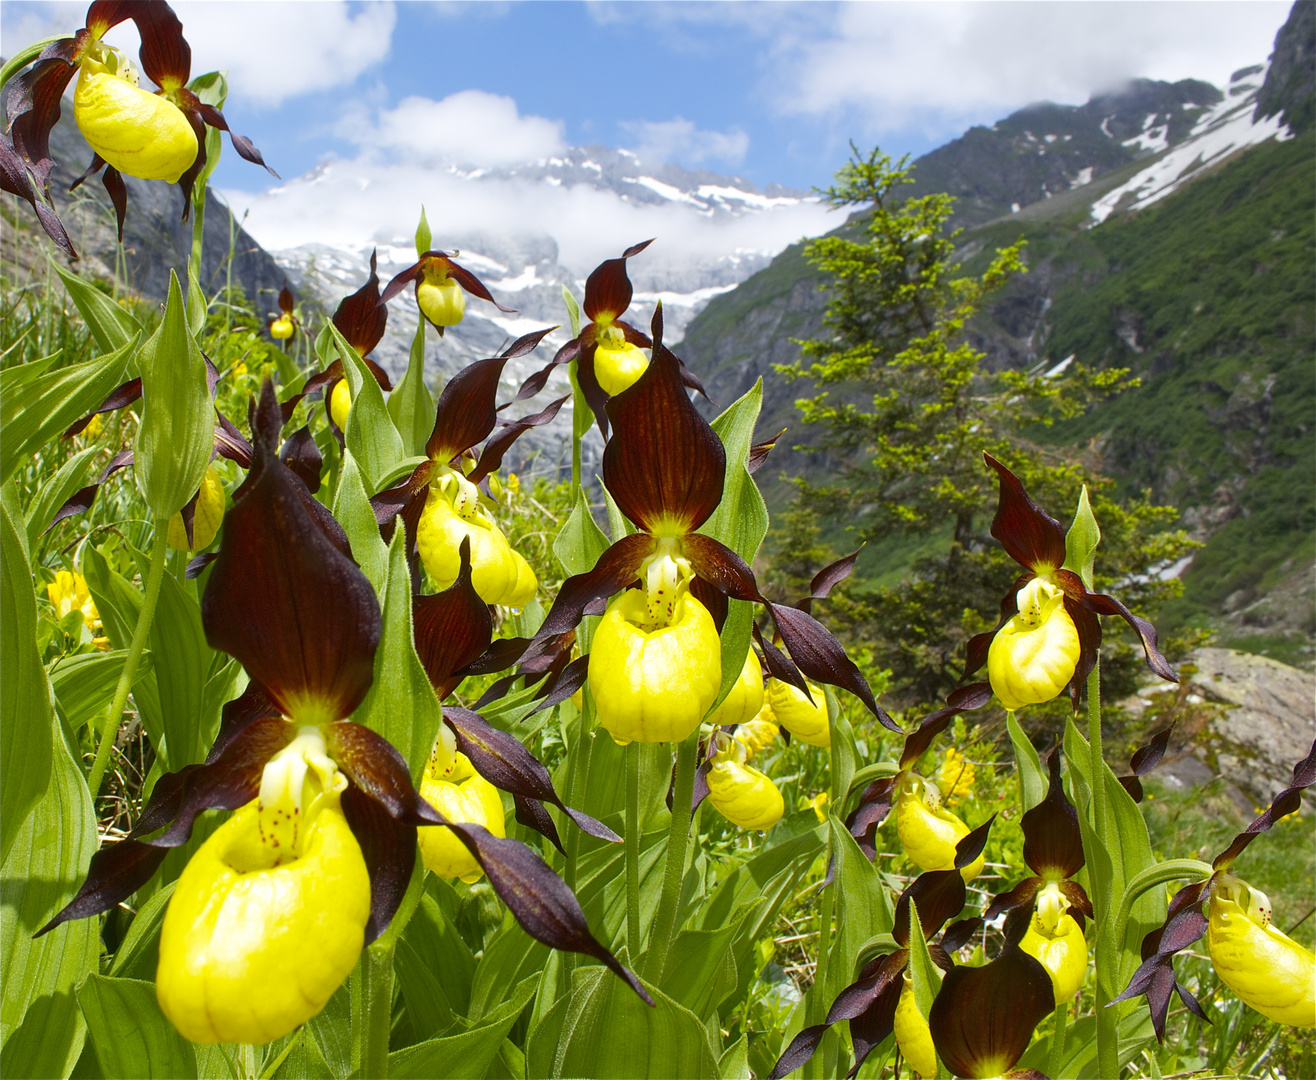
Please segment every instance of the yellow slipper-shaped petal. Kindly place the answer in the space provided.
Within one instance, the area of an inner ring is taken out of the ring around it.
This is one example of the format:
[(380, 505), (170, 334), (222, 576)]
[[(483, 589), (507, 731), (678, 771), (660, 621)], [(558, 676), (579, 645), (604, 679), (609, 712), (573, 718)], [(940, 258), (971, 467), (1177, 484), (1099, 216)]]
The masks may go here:
[(919, 1013), (915, 999), (910, 975), (907, 970), (902, 977), (904, 983), (897, 1005), (893, 1020), (894, 1036), (901, 1052), (910, 1066), (923, 1077), (930, 1078), (937, 1076), (937, 1059), (928, 1021)]
[(1060, 1005), (1070, 1001), (1081, 987), (1087, 967), (1088, 949), (1084, 933), (1070, 914), (1065, 913), (1060, 919), (1054, 932), (1048, 931), (1039, 915), (1034, 915), (1029, 928), (1020, 943), (1020, 948), (1039, 961), (1051, 976), (1056, 1004)]
[(1209, 901), (1207, 944), (1213, 964), (1222, 981), (1246, 1004), (1271, 1020), (1295, 1027), (1316, 1028), (1316, 956), (1273, 926), (1251, 917), (1235, 900), (1222, 895), (1218, 889)]
[(112, 167), (122, 173), (144, 179), (160, 179), (174, 184), (197, 159), (198, 141), (187, 119), (178, 107), (161, 96), (150, 93), (95, 61), (86, 58), (82, 63), (74, 97), (74, 116), (77, 126), (93, 149)]
[(780, 820), (784, 812), (784, 802), (781, 793), (771, 779), (762, 772), (731, 757), (725, 759), (720, 754), (708, 772), (709, 799), (721, 814), (740, 828), (764, 830), (770, 828)]
[[(952, 869), (954, 865), (956, 845), (971, 831), (963, 821), (940, 805), (939, 797), (934, 788), (917, 775), (911, 774), (902, 784), (896, 803), (897, 833), (902, 846), (913, 862), (923, 871)], [(960, 871), (966, 882), (976, 877), (985, 866), (985, 855), (980, 855), (977, 860)]]
[(1064, 595), (1057, 587), (1040, 578), (1034, 578), (1018, 594), (1019, 613), (1011, 618), (997, 633), (991, 643), (988, 656), (988, 675), (993, 690), (1008, 710), (1015, 711), (1027, 705), (1050, 701), (1062, 693), (1072, 678), (1080, 655), (1080, 644), (1075, 624), (1063, 604)]
[(811, 701), (796, 687), (776, 679), (768, 679), (766, 694), (776, 723), (804, 742), (824, 749), (830, 748), (831, 736), (826, 699), (823, 691), (815, 683), (807, 682), (813, 700)]
[(188, 545), (187, 534), (181, 513), (174, 514), (168, 524), (167, 541), (173, 549), (184, 552), (203, 550), (212, 543), (219, 530), (223, 517), (225, 505), (225, 493), (220, 475), (213, 465), (208, 466), (203, 476), (193, 514), (192, 544)]
[[(475, 772), (464, 755), (456, 754), (456, 765), (447, 779), (438, 777), (428, 766), (421, 787), (421, 795), (449, 820), (460, 823), (481, 825), (497, 837), (505, 837), (505, 816), (499, 792), (491, 783)], [(485, 874), (478, 862), (452, 830), (442, 826), (422, 827), (417, 830), (424, 865), (439, 877), (459, 878), (468, 885), (477, 881)]]
[(436, 486), (431, 487), (417, 527), (417, 548), (422, 561), (440, 590), (447, 588), (455, 581), (460, 568), (460, 547), (462, 539), (469, 539), (473, 587), (485, 603), (519, 606), (533, 597), (536, 583), (533, 571), (522, 557), (512, 550), (500, 528), (478, 507), (471, 508), (464, 515), (458, 513), (447, 493)]
[(717, 726), (743, 725), (755, 718), (762, 708), (765, 698), (764, 684), (758, 658), (751, 647), (748, 652), (740, 673), (726, 698), (708, 718), (710, 723)]

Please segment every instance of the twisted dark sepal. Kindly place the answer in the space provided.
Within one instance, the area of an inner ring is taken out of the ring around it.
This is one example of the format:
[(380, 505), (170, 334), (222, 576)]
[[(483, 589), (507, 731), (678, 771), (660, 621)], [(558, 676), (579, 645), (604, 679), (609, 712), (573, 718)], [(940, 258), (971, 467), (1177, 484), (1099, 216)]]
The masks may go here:
[(855, 551), (820, 569), (811, 579), (809, 593), (794, 604), (800, 610), (811, 613), (811, 607), (814, 600), (826, 599), (837, 585), (852, 574), (858, 557), (864, 545)]
[(489, 608), (476, 593), (471, 582), (470, 539), (463, 536), (459, 547), (460, 570), (452, 585), (438, 594), (416, 597), (413, 601), (414, 636), (417, 653), (440, 700), (447, 696), (464, 677), (459, 672), (480, 657), (491, 644), (493, 623)]
[(1242, 832), (1238, 834), (1227, 848), (1219, 854), (1213, 862), (1213, 869), (1218, 870), (1228, 868), (1254, 838), (1261, 833), (1269, 830), (1278, 820), (1300, 808), (1302, 791), (1316, 782), (1316, 741), (1314, 741), (1308, 755), (1294, 766), (1291, 782), (1289, 786), (1276, 795), (1270, 806)]
[[(369, 278), (362, 287), (341, 301), (333, 317), (333, 323), (348, 343), (363, 357), (374, 350), (384, 335), (386, 327), (388, 307), (380, 302), (379, 279), (377, 273), (377, 249), (372, 249)], [(280, 303), (282, 308), (282, 293)]]
[(844, 689), (856, 696), (876, 717), (885, 728), (900, 733), (904, 731), (876, 701), (865, 678), (832, 634), (808, 613), (794, 607), (767, 603), (789, 656), (807, 678)]
[(555, 790), (548, 770), (515, 737), (492, 726), (477, 713), (462, 708), (444, 707), (444, 719), (457, 738), (459, 750), (467, 756), (473, 766), (486, 780), (516, 796), (554, 805), (589, 835), (615, 843), (621, 842), (621, 838), (605, 825), (588, 815), (567, 806)]
[(519, 338), (499, 356), (474, 362), (461, 370), (446, 385), (437, 403), (435, 424), (426, 446), (426, 456), (437, 462), (448, 462), (485, 439), (497, 425), (496, 397), (502, 372), (508, 361), (531, 352), (553, 328), (547, 328)]
[[(382, 814), (369, 807), (372, 828), (396, 834), (387, 844), (380, 843), (381, 866), (372, 869), (372, 927), (385, 928), (393, 916), (410, 877), (411, 865), (402, 854), (409, 847), (414, 860), (415, 827), (442, 826), (450, 828), (479, 862), (494, 889), (526, 932), (549, 947), (591, 955), (624, 979), (647, 1004), (654, 1004), (638, 979), (593, 937), (575, 895), (534, 851), (519, 841), (495, 837), (481, 826), (449, 821), (417, 794), (402, 756), (386, 740), (361, 725), (343, 721), (324, 727), (329, 752), (362, 795), (383, 810)], [(376, 890), (376, 876), (381, 877), (382, 887)], [(362, 851), (370, 861), (365, 841)]]
[(640, 565), (654, 549), (655, 541), (646, 533), (637, 533), (622, 538), (603, 552), (593, 569), (565, 580), (550, 611), (535, 637), (536, 642), (574, 629), (579, 623), (587, 607), (594, 602), (607, 599), (636, 580)]
[(1132, 775), (1117, 777), (1135, 802), (1141, 802), (1144, 794), (1140, 778), (1158, 766), (1163, 758), (1175, 726), (1173, 721), (1170, 726), (1155, 733), (1150, 740), (1135, 752), (1130, 761)]
[(1012, 943), (1007, 943), (999, 958), (982, 967), (954, 967), (945, 976), (928, 1018), (935, 1049), (953, 1075), (968, 1078), (1001, 1077), (1012, 1069), (1027, 1048), (1036, 1025), (1054, 1009), (1054, 993), (1050, 976), (1042, 964)]
[(87, 879), (73, 900), (34, 936), (45, 934), (66, 920), (96, 916), (123, 902), (150, 879), (170, 849), (188, 841), (196, 816), (206, 809), (236, 810), (257, 796), (265, 763), (295, 738), (296, 726), (276, 717), (249, 721), (228, 740), (221, 754), (203, 764), (194, 764), (160, 778), (137, 825), (124, 840), (102, 848), (92, 857)]
[(294, 473), (275, 455), (282, 416), (272, 385), (267, 379), (255, 416), (253, 468), (239, 498), (226, 516), (223, 541), (201, 602), (203, 622), (209, 644), (238, 658), (250, 676), (262, 685), (284, 714), (295, 717), (311, 707), (330, 720), (348, 716), (364, 698), (373, 679), (373, 659), (381, 634), (381, 612), (372, 586), (345, 551), (345, 539), (326, 511), (314, 517), (312, 507), (320, 507)]
[(991, 535), (1001, 542), (1006, 551), (1016, 562), (1038, 573), (1052, 571), (1062, 566), (1066, 558), (1065, 534), (1061, 525), (1032, 500), (1015, 474), (990, 455), (984, 453), (985, 462), (997, 472), (1000, 479), (998, 507), (991, 526)]
[(1164, 1033), (1171, 994), (1177, 992), (1185, 1005), (1203, 1020), (1211, 1021), (1195, 998), (1176, 980), (1172, 962), (1175, 954), (1200, 940), (1207, 932), (1208, 922), (1203, 912), (1204, 898), (1209, 885), (1208, 881), (1189, 885), (1181, 889), (1170, 902), (1165, 923), (1145, 936), (1141, 948), (1142, 962), (1124, 991), (1110, 1002), (1110, 1006), (1143, 995), (1147, 998), (1154, 1029), (1159, 1041), (1164, 1041)]

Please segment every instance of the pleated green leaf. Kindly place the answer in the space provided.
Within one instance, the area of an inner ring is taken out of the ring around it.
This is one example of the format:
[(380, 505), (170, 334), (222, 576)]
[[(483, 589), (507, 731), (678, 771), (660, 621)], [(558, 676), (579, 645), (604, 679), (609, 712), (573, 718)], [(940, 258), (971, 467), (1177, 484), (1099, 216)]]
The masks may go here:
[(58, 265), (52, 258), (49, 265), (63, 281), (67, 294), (77, 307), (102, 353), (110, 353), (127, 345), (140, 335), (142, 327), (132, 312), (90, 282)]
[(403, 377), (388, 398), (387, 409), (401, 437), (404, 454), (408, 456), (424, 455), (426, 443), (435, 423), (435, 402), (425, 380), (424, 365), (425, 340), (427, 322), (421, 317), (411, 346), (408, 367)]
[(429, 1040), (388, 1055), (389, 1075), (392, 1080), (421, 1080), (432, 1077), (443, 1077), (452, 1080), (476, 1080), (484, 1076), (507, 1035), (534, 993), (538, 980), (536, 976), (524, 979), (509, 993), (499, 1007), (482, 1019), (478, 1025), (456, 1034)]
[(385, 404), (382, 390), (367, 366), (332, 324), (327, 322), (326, 329), (342, 362), (344, 375), (349, 387), (352, 403), (344, 435), (346, 447), (356, 456), (369, 494), (377, 493), (387, 472), (404, 457), (403, 441)]
[(104, 1076), (134, 1080), (192, 1080), (198, 1075), (196, 1056), (191, 1043), (180, 1035), (159, 1009), (154, 983), (131, 979), (113, 978), (92, 974), (78, 990), (78, 996), (87, 1024), (89, 1034)]
[(351, 546), (353, 556), (377, 593), (382, 595), (388, 567), (388, 550), (380, 535), (378, 522), (370, 505), (361, 472), (354, 456), (350, 451), (345, 451), (332, 509), (333, 515), (343, 527)]

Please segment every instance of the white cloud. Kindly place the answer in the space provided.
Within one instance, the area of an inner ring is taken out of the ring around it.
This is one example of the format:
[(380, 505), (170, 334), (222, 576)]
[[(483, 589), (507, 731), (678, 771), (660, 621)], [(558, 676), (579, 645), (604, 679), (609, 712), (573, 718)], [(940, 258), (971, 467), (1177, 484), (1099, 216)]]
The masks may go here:
[(581, 276), (632, 242), (651, 236), (660, 238), (648, 263), (705, 264), (739, 252), (775, 253), (804, 235), (817, 235), (840, 224), (837, 214), (812, 201), (736, 218), (709, 219), (685, 203), (641, 204), (587, 184), (553, 186), (528, 180), (485, 177), (477, 181), (415, 162), (389, 163), (365, 156), (352, 161), (329, 161), (313, 172), (264, 193), (224, 192), (237, 214), (251, 210), (245, 226), (265, 248), (276, 250), (314, 243), (353, 248), (370, 243), (408, 243), (423, 203), (438, 247), (463, 245), (480, 236), (549, 236), (558, 247), (557, 262)]
[(695, 165), (713, 162), (734, 166), (742, 163), (749, 146), (749, 135), (736, 127), (726, 132), (698, 130), (694, 123), (679, 116), (671, 120), (655, 122), (643, 121), (624, 122), (619, 126), (640, 142), (633, 149), (643, 159)]
[(338, 130), (362, 146), (388, 150), (401, 160), (426, 163), (450, 162), (458, 164), (492, 167), (532, 161), (560, 153), (565, 149), (561, 123), (540, 117), (520, 115), (514, 99), (477, 90), (464, 90), (438, 101), (417, 96), (405, 98), (395, 108), (381, 110), (373, 125), (358, 113)]
[[(260, 3), (221, 2), (217, 0), (176, 0), (171, 4), (184, 24), (184, 34), (192, 49), (192, 75), (214, 70), (228, 70), (232, 97), (269, 107), (301, 94), (347, 84), (388, 56), (397, 13), (392, 1), (350, 5), (344, 0), (264, 0)], [(73, 32), (83, 25), (86, 9), (83, 3), (25, 2), (5, 1), (3, 29), (6, 42), (23, 42), (55, 34)], [(131, 21), (112, 28), (105, 40), (126, 51), (136, 63), (139, 38)]]
[(801, 34), (799, 21), (772, 40), (772, 78), (779, 110), (789, 114), (819, 114), (852, 108), (874, 130), (898, 130), (956, 121), (993, 119), (1034, 100), (1083, 103), (1091, 94), (1133, 77), (1173, 80), (1194, 77), (1224, 85), (1233, 69), (1266, 60), (1289, 5), (1284, 0), (1234, 3), (858, 3), (818, 9), (813, 34)]

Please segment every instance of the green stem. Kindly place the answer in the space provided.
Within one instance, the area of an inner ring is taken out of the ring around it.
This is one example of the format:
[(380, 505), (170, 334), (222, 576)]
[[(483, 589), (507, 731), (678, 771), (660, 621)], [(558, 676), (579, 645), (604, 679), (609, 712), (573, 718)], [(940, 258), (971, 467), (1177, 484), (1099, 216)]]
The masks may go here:
[(193, 191), (192, 202), (193, 227), (191, 249), (191, 265), (195, 270), (198, 284), (202, 283), (203, 278), (201, 258), (202, 254), (207, 185), (204, 181)]
[(588, 429), (588, 422), (585, 418), (589, 409), (576, 375), (578, 361), (572, 361), (570, 366), (571, 380), (573, 391), (572, 472), (572, 495), (580, 489), (582, 480), (582, 444), (583, 438)]
[[(580, 749), (575, 756), (576, 764), (573, 770), (570, 788), (572, 794), (571, 807), (580, 807), (584, 801), (584, 795), (588, 788), (588, 780), (593, 743), (592, 722), (592, 698), (587, 686), (583, 696), (585, 710), (580, 714), (577, 738)], [(581, 831), (577, 826), (568, 830), (566, 865), (564, 879), (569, 888), (574, 892), (576, 887)]]
[(639, 872), (640, 850), (639, 809), (640, 744), (632, 742), (625, 747), (626, 781), (626, 830), (625, 835), (626, 853), (627, 921), (627, 937), (630, 962), (635, 964), (640, 953), (642, 931), (640, 919), (640, 887)]
[(141, 656), (144, 650), (157, 603), (165, 570), (168, 549), (166, 528), (162, 524), (157, 527), (151, 551), (151, 560), (142, 606), (110, 709), (103, 721), (100, 741), (88, 780), (88, 787), (93, 799), (97, 795), (107, 768), (127, 699)]
[(649, 983), (656, 984), (660, 982), (674, 934), (684, 872), (691, 816), (691, 807), (699, 739), (697, 731), (677, 747), (676, 775), (663, 881), (648, 952), (645, 958), (644, 976)]
[[(1115, 954), (1123, 945), (1111, 936), (1111, 894), (1095, 896), (1098, 930), (1094, 959), (1098, 973), (1096, 999), (1098, 1074), (1111, 1080), (1119, 1079), (1118, 1013), (1106, 1007), (1111, 999), (1111, 987), (1100, 977), (1104, 964), (1116, 958), (1102, 955), (1109, 949)], [(1102, 741), (1100, 691), (1100, 662), (1099, 658), (1088, 678), (1088, 733), (1094, 830), (1101, 844), (1108, 838), (1107, 799)], [(1117, 852), (1109, 852), (1111, 859), (1117, 858)]]
[(352, 1051), (354, 1075), (365, 1080), (386, 1080), (388, 1073), (388, 1047), (392, 1016), (393, 944), (373, 945), (363, 950), (358, 964), (351, 977), (352, 985), (349, 991), (352, 1010)]
[(1053, 1077), (1058, 1077), (1064, 1062), (1064, 1054), (1069, 1007), (1069, 1002), (1067, 1001), (1056, 1007), (1053, 1014), (1054, 1022), (1047, 1075)]

